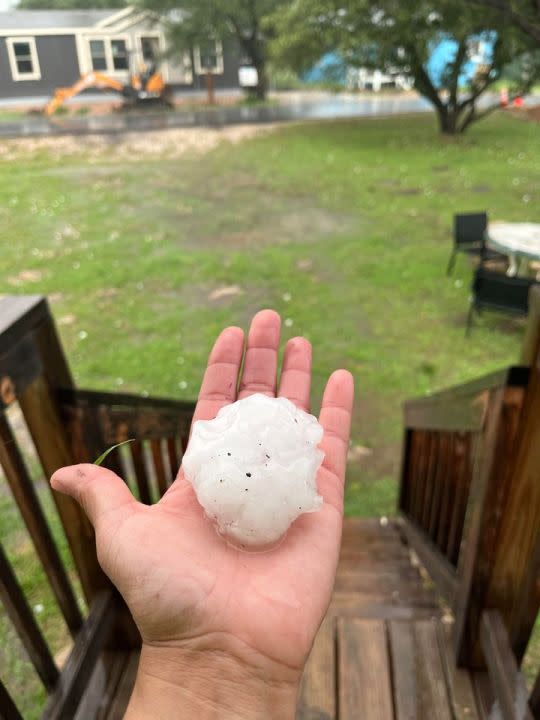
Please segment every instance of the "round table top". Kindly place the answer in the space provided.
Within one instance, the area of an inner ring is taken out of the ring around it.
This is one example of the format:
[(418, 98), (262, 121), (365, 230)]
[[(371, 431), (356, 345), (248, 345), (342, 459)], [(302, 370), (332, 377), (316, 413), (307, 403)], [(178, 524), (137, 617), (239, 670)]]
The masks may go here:
[(540, 223), (524, 223), (494, 222), (489, 224), (487, 232), (487, 243), (494, 248), (508, 254), (518, 255), (535, 259), (540, 259)]

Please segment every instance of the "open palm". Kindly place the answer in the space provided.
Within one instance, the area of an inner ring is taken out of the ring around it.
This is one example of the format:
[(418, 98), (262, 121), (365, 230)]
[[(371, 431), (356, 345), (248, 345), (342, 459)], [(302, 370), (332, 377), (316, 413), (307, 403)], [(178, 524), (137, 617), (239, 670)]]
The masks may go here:
[[(95, 527), (99, 562), (123, 596), (130, 609), (146, 646), (185, 646), (229, 652), (246, 662), (279, 675), (282, 668), (300, 673), (330, 599), (337, 564), (341, 534), (344, 476), (354, 387), (349, 373), (339, 370), (330, 377), (324, 395), (320, 418), (325, 433), (321, 445), (326, 454), (316, 482), (325, 502), (319, 512), (300, 516), (278, 547), (265, 553), (248, 553), (230, 546), (216, 533), (196, 499), (192, 486), (185, 480), (182, 470), (165, 496), (155, 506), (145, 506), (134, 499), (125, 483), (110, 471), (94, 465), (82, 465), (60, 470), (51, 478), (53, 487), (78, 499)], [(244, 356), (244, 335), (239, 328), (229, 327), (220, 334), (210, 355), (200, 393), (194, 419), (212, 419), (222, 406), (255, 392), (276, 395), (280, 321), (276, 312), (265, 310), (254, 316)], [(286, 344), (278, 393), (307, 411), (309, 407), (311, 364), (311, 347), (304, 338), (295, 338)]]

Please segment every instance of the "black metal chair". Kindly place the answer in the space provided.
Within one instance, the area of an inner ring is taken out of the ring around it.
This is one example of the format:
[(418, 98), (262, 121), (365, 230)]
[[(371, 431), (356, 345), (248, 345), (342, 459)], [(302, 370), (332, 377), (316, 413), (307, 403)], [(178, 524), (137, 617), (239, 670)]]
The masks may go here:
[(487, 247), (486, 240), (486, 233), (488, 221), (487, 212), (476, 213), (458, 214), (454, 215), (454, 245), (449, 260), (446, 273), (449, 276), (452, 272), (456, 262), (457, 253), (461, 252), (471, 256), (477, 256), (480, 262), (496, 260), (502, 260), (507, 261), (507, 256)]
[(473, 282), (471, 303), (466, 326), (466, 336), (469, 336), (475, 311), (480, 312), (485, 309), (516, 315), (527, 315), (529, 306), (529, 292), (532, 285), (537, 284), (533, 278), (511, 277), (504, 274), (488, 270), (483, 267), (478, 267), (475, 273)]

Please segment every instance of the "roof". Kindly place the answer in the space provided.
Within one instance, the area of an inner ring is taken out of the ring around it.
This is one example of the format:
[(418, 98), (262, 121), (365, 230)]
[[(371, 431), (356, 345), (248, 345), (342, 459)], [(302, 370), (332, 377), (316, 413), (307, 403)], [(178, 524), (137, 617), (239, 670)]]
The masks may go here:
[(92, 27), (105, 19), (118, 13), (118, 9), (108, 9), (103, 10), (14, 10), (6, 12), (0, 12), (0, 29), (29, 30), (56, 28), (69, 28)]

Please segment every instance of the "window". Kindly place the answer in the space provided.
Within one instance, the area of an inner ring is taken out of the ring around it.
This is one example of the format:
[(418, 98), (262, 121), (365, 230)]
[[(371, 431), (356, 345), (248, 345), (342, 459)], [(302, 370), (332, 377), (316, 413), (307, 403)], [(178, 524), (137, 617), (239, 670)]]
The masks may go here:
[(12, 77), (14, 81), (27, 80), (40, 80), (41, 74), (35, 41), (34, 37), (7, 38), (7, 47)]
[(89, 40), (92, 69), (95, 71), (107, 71), (108, 67), (105, 49), (105, 41), (101, 40)]
[(205, 43), (202, 43), (196, 47), (194, 52), (195, 68), (197, 74), (203, 74), (207, 73), (218, 74), (223, 74), (224, 70), (223, 59), (223, 52), (221, 42), (214, 40), (210, 40)]
[(129, 71), (129, 52), (127, 40), (123, 38), (96, 38), (88, 39), (89, 57), (90, 68), (95, 71), (111, 73)]
[(115, 40), (111, 40), (111, 44), (112, 58), (114, 70), (128, 70), (129, 66), (128, 53), (126, 43), (124, 40), (119, 39)]
[(145, 64), (152, 64), (156, 62), (160, 55), (161, 49), (161, 45), (159, 36), (140, 36), (140, 44), (142, 59)]

